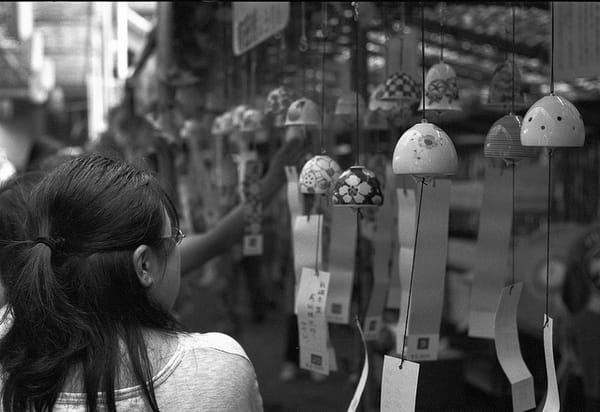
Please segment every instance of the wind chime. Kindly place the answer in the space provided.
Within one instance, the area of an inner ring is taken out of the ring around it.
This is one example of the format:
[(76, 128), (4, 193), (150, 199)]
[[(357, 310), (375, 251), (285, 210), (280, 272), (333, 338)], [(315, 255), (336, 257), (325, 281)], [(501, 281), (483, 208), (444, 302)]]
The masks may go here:
[(355, 44), (355, 54), (354, 58), (355, 66), (356, 89), (355, 98), (355, 131), (354, 136), (355, 164), (341, 174), (335, 185), (332, 200), (334, 206), (359, 208), (364, 207), (378, 207), (382, 205), (384, 200), (379, 180), (373, 172), (360, 164), (360, 123), (359, 98), (358, 87), (360, 79), (358, 52), (360, 40), (358, 16), (358, 5), (354, 1)]
[(558, 397), (556, 374), (552, 373), (554, 366), (552, 339), (552, 319), (549, 312), (550, 258), (550, 238), (552, 191), (552, 157), (554, 148), (567, 147), (582, 147), (585, 142), (585, 131), (582, 116), (571, 102), (564, 98), (554, 94), (554, 2), (550, 2), (551, 18), (550, 73), (550, 94), (541, 98), (530, 107), (524, 118), (520, 134), (521, 143), (525, 146), (543, 147), (547, 149), (548, 157), (547, 212), (546, 261), (546, 275), (545, 310), (543, 326), (544, 340), (544, 349), (547, 357), (552, 363), (546, 365), (548, 373), (548, 394), (545, 407), (557, 399), (551, 400), (551, 393)]
[(431, 110), (439, 115), (445, 112), (461, 111), (462, 109), (459, 103), (459, 91), (456, 73), (450, 65), (444, 62), (444, 31), (445, 9), (445, 2), (442, 2), (440, 12), (441, 16), (440, 21), (441, 47), (440, 48), (440, 62), (430, 68), (424, 81), (423, 97), (420, 104), (419, 111)]
[[(409, 129), (399, 138), (394, 151), (392, 165), (393, 173), (401, 175), (410, 175), (418, 181), (420, 185), (419, 197), (417, 209), (414, 249), (408, 291), (408, 298), (404, 331), (400, 353), (404, 362), (405, 349), (408, 327), (415, 266), (415, 258), (419, 250), (419, 229), (423, 196), (423, 188), (427, 181), (437, 177), (442, 177), (454, 174), (457, 170), (458, 162), (456, 151), (452, 142), (449, 137), (444, 131), (434, 124), (427, 122), (427, 114), (428, 106), (423, 102), (423, 120)], [(421, 31), (422, 39), (421, 46), (422, 68), (422, 102), (426, 100), (425, 81), (425, 64), (424, 5), (422, 5), (421, 14)]]

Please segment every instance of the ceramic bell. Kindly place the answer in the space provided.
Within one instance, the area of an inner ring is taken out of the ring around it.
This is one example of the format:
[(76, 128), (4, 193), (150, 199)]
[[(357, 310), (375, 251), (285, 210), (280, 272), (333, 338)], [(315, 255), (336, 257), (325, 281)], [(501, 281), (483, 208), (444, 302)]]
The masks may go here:
[(493, 124), (486, 137), (484, 147), (484, 153), (485, 157), (496, 158), (500, 158), (509, 161), (517, 161), (524, 158), (534, 158), (538, 155), (537, 151), (532, 147), (522, 146), (520, 138), (520, 132), (522, 124), (522, 118), (512, 113), (502, 117)]
[(378, 207), (382, 205), (384, 199), (380, 184), (375, 174), (371, 171), (363, 166), (353, 166), (340, 175), (334, 186), (334, 191), (332, 197), (333, 206), (364, 207)]
[(295, 101), (289, 106), (284, 125), (287, 126), (293, 126), (297, 125), (300, 126), (317, 127), (320, 123), (319, 110), (316, 104), (308, 98), (302, 98)]
[(368, 109), (373, 112), (379, 110), (386, 112), (392, 111), (396, 107), (398, 106), (398, 102), (392, 100), (390, 101), (381, 99), (385, 93), (385, 84), (380, 84), (374, 88), (370, 95)]
[(265, 116), (272, 116), (273, 120), (273, 125), (276, 127), (283, 127), (288, 108), (295, 99), (295, 93), (289, 87), (281, 86), (271, 91), (267, 96), (264, 112)]
[(235, 129), (240, 130), (242, 125), (243, 117), (244, 113), (250, 108), (246, 105), (239, 105), (232, 110), (232, 123), (233, 129)]
[[(356, 116), (357, 96), (356, 92), (349, 92), (345, 93), (337, 100), (335, 108), (334, 115), (339, 116)], [(358, 99), (358, 107), (359, 117), (363, 115), (365, 111), (365, 103), (363, 98), (359, 94)]]
[(327, 155), (317, 155), (308, 160), (303, 167), (299, 176), (299, 184), (300, 192), (306, 194), (327, 194), (341, 173), (341, 169), (337, 162)]
[(369, 110), (364, 117), (363, 127), (367, 130), (388, 130), (389, 126), (388, 119), (386, 115), (383, 110), (377, 109), (379, 110), (371, 111)]
[(418, 177), (439, 176), (454, 175), (456, 172), (458, 164), (457, 154), (454, 145), (449, 137), (444, 131), (434, 124), (425, 122), (421, 122), (413, 126), (404, 133), (397, 142), (393, 155), (392, 166), (394, 174), (413, 175)]
[[(425, 84), (425, 109), (439, 112), (446, 111), (458, 111), (462, 110), (459, 104), (459, 93), (456, 74), (453, 68), (448, 64), (441, 62), (431, 67), (426, 75)], [(423, 111), (423, 100), (422, 98), (419, 110)]]
[(263, 117), (259, 110), (253, 109), (248, 109), (243, 113), (242, 118), (242, 123), (240, 129), (243, 132), (255, 132), (263, 128), (262, 121), (263, 121)]
[[(512, 62), (507, 60), (499, 65), (494, 71), (490, 85), (487, 106), (491, 108), (505, 109), (513, 107), (513, 67)], [(520, 73), (517, 67), (515, 67), (514, 78), (514, 109), (519, 110), (525, 108), (525, 98)]]
[(520, 135), (521, 143), (525, 146), (560, 147), (572, 147), (583, 146), (585, 141), (585, 131), (582, 117), (574, 105), (565, 98), (553, 95), (549, 95), (541, 98), (530, 107), (523, 119), (523, 124), (521, 128)]
[(395, 72), (385, 81), (383, 95), (381, 96), (381, 100), (398, 102), (401, 106), (405, 107), (419, 100), (419, 95), (418, 86), (414, 79), (408, 74), (404, 72)]

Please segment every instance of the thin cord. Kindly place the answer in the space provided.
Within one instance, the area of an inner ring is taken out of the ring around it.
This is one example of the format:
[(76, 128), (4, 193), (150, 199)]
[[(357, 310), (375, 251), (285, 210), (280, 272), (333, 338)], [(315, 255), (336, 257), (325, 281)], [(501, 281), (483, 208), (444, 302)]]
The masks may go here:
[(423, 176), (421, 183), (419, 199), (415, 234), (414, 249), (412, 258), (412, 262), (410, 280), (409, 284), (408, 297), (404, 329), (402, 345), (401, 357), (401, 361), (400, 368), (402, 367), (404, 360), (404, 354), (406, 343), (407, 331), (409, 319), (411, 298), (412, 294), (412, 290), (414, 275), (415, 259), (417, 250), (419, 227), (421, 211), (422, 200), (423, 194), (423, 188), (425, 184), (425, 179)]
[(355, 34), (355, 94), (355, 111), (356, 115), (355, 124), (355, 147), (356, 151), (355, 160), (355, 164), (358, 165), (360, 161), (360, 153), (359, 124), (359, 65), (360, 67), (359, 58), (359, 46), (360, 36), (359, 29), (358, 6), (358, 2), (353, 2), (354, 6)]
[(515, 188), (516, 190), (515, 183), (515, 160), (511, 161), (512, 171), (512, 213), (511, 236), (511, 241), (512, 249), (511, 253), (512, 269), (512, 285), (516, 284), (515, 283), (515, 223), (514, 225), (515, 217)]
[(515, 111), (515, 80), (516, 74), (515, 76), (516, 71), (515, 62), (515, 9), (514, 4), (511, 4), (512, 18), (512, 93), (511, 108), (511, 112), (514, 113)]
[(306, 33), (305, 12), (305, 2), (301, 2), (301, 33), (299, 45), (299, 49), (301, 53), (301, 64), (300, 64), (302, 72), (301, 77), (301, 84), (302, 92), (304, 95), (306, 88), (306, 71), (304, 65), (304, 53), (308, 47), (308, 42)]
[(551, 214), (552, 184), (552, 156), (553, 152), (551, 147), (548, 152), (548, 184), (547, 207), (547, 228), (546, 251), (546, 278), (545, 301), (546, 320), (544, 324), (544, 328), (547, 325), (549, 316), (549, 273), (550, 271), (549, 266), (550, 240), (550, 234)]
[(422, 52), (422, 92), (423, 114), (423, 122), (427, 122), (426, 114), (425, 91), (425, 48), (424, 43), (425, 39), (424, 16), (424, 10), (425, 6), (423, 1), (422, 3), (421, 12), (421, 24), (422, 44), (422, 48), (421, 46)]
[(322, 220), (323, 216), (318, 214), (321, 212), (321, 200), (323, 196), (317, 196), (317, 232), (316, 243), (315, 266), (315, 274), (318, 275), (319, 273), (319, 254), (320, 250), (321, 230)]
[(441, 2), (440, 11), (440, 18), (441, 44), (440, 57), (440, 61), (443, 62), (444, 60), (444, 27), (445, 7), (445, 2)]
[(551, 54), (550, 61), (551, 65), (550, 88), (550, 94), (553, 95), (554, 93), (554, 36), (554, 2), (552, 1), (550, 2), (551, 10)]
[(324, 91), (325, 85), (325, 65), (326, 43), (328, 33), (327, 32), (327, 2), (322, 2), (322, 26), (321, 30), (322, 38), (321, 70), (321, 118), (320, 141), (320, 147), (321, 153), (324, 153), (324, 128), (325, 120), (324, 122), (325, 110), (325, 95)]

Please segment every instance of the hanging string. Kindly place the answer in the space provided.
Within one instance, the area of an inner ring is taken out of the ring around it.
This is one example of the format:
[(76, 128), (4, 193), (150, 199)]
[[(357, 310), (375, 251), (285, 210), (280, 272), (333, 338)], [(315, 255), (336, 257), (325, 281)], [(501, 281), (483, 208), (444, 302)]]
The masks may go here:
[(440, 60), (442, 63), (444, 60), (444, 27), (445, 7), (445, 2), (441, 2), (440, 11), (440, 31), (441, 31), (440, 35), (441, 39)]
[(550, 94), (553, 95), (554, 93), (554, 2), (552, 1), (550, 2), (551, 10), (551, 48), (550, 65), (551, 69), (550, 78)]
[(546, 249), (546, 277), (545, 300), (545, 307), (546, 319), (544, 325), (545, 328), (548, 323), (548, 320), (550, 316), (549, 311), (549, 276), (550, 270), (549, 266), (550, 256), (550, 235), (551, 215), (552, 193), (552, 161), (553, 149), (549, 147), (548, 152), (548, 184), (547, 207), (547, 226)]
[(322, 2), (322, 25), (321, 29), (322, 43), (321, 66), (321, 118), (320, 141), (320, 147), (321, 153), (325, 153), (324, 146), (324, 127), (325, 123), (324, 119), (325, 113), (325, 95), (324, 91), (325, 87), (325, 70), (326, 48), (326, 42), (328, 37), (327, 24), (327, 2)]
[(359, 120), (359, 74), (360, 76), (359, 67), (360, 65), (359, 60), (359, 44), (360, 40), (359, 25), (359, 19), (358, 2), (353, 2), (354, 10), (355, 32), (355, 94), (355, 105), (356, 103), (355, 111), (356, 115), (355, 124), (355, 148), (356, 152), (355, 157), (355, 163), (357, 166), (360, 162), (360, 151), (359, 146), (360, 142), (359, 135), (359, 127), (360, 129)]
[(306, 33), (305, 10), (305, 2), (301, 2), (301, 34), (299, 43), (298, 47), (301, 53), (300, 58), (301, 62), (300, 67), (301, 65), (301, 84), (302, 94), (304, 94), (306, 89), (306, 71), (304, 65), (304, 52), (306, 52), (308, 48), (308, 41)]
[(400, 368), (402, 368), (404, 360), (404, 355), (406, 343), (407, 333), (409, 318), (413, 284), (416, 253), (418, 249), (418, 239), (421, 209), (423, 193), (423, 188), (425, 184), (425, 180), (424, 176), (421, 180), (418, 208), (417, 211), (416, 228), (415, 232), (414, 249), (412, 259), (411, 271), (409, 284), (407, 305), (405, 321), (402, 344), (401, 359)]
[(515, 86), (516, 88), (515, 81), (516, 76), (515, 55), (515, 9), (514, 4), (511, 4), (512, 18), (512, 46), (511, 44), (512, 50), (512, 96), (511, 105), (511, 112), (514, 113), (515, 111)]
[(513, 160), (511, 161), (512, 175), (512, 214), (511, 237), (511, 243), (512, 247), (511, 256), (512, 277), (511, 281), (511, 285), (515, 285), (515, 223), (514, 225), (515, 217), (515, 193), (516, 189), (515, 184), (515, 163), (517, 163)]
[(424, 16), (424, 11), (425, 5), (423, 1), (421, 4), (421, 25), (422, 45), (421, 49), (422, 53), (422, 95), (423, 117), (423, 122), (427, 121), (426, 115), (425, 92), (425, 47), (424, 43), (425, 39)]
[(321, 234), (322, 222), (323, 217), (321, 214), (322, 207), (321, 204), (321, 200), (323, 196), (317, 195), (317, 205), (315, 213), (317, 216), (317, 230), (316, 243), (315, 266), (315, 273), (318, 277), (319, 273), (319, 261), (321, 242), (320, 243), (321, 238)]

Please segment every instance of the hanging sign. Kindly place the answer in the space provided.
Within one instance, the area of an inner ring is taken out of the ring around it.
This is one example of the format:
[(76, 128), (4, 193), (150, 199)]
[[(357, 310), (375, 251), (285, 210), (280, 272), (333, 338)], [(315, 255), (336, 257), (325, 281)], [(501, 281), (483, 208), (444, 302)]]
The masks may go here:
[(442, 315), (447, 255), (448, 231), (450, 192), (450, 179), (437, 179), (423, 187), (423, 193), (417, 243), (415, 247), (414, 275), (411, 302), (408, 315), (408, 332), (405, 358), (413, 361), (430, 360), (436, 360), (438, 356), (439, 344), (439, 331)]
[(471, 290), (468, 336), (473, 337), (493, 339), (494, 333), (494, 319), (499, 296), (509, 273), (508, 263), (512, 223), (512, 205), (513, 197), (511, 180), (512, 176), (511, 172), (498, 167), (494, 167), (490, 161), (486, 166), (483, 200), (480, 216), (474, 279)]
[(331, 276), (326, 312), (328, 321), (332, 323), (345, 324), (349, 322), (350, 307), (354, 273), (357, 231), (356, 218), (355, 212), (348, 208), (332, 208), (331, 213), (331, 237), (329, 255), (329, 264), (328, 268)]
[[(322, 261), (322, 248), (317, 249), (316, 245), (318, 236), (322, 236), (322, 227), (323, 215), (308, 215), (296, 217), (293, 229), (293, 253), (295, 276), (295, 296), (297, 297), (298, 289), (301, 275), (305, 267), (315, 267), (315, 264), (320, 265)], [(298, 302), (296, 297), (295, 302), (295, 312), (297, 315), (298, 308), (297, 304)]]
[(579, 77), (595, 77), (599, 75), (600, 59), (600, 27), (597, 23), (600, 19), (600, 2), (554, 2), (555, 11), (554, 38), (555, 43), (554, 50), (554, 72), (556, 80), (572, 80)]
[(290, 2), (232, 2), (232, 9), (233, 35), (233, 50), (235, 55), (239, 56), (275, 34), (283, 30), (288, 24), (290, 12)]
[(312, 269), (304, 267), (302, 270), (298, 292), (297, 305), (300, 357), (300, 368), (328, 375), (330, 370), (329, 361), (330, 350), (328, 346), (328, 326), (325, 314), (325, 308), (330, 277), (330, 273), (321, 271), (317, 273)]
[(414, 412), (416, 408), (416, 399), (420, 364), (386, 355), (384, 356), (381, 391), (381, 412)]
[(506, 286), (502, 290), (497, 309), (494, 326), (495, 330), (495, 347), (498, 360), (511, 385), (513, 411), (526, 411), (535, 407), (534, 384), (532, 375), (524, 361), (520, 350), (517, 325), (517, 311), (523, 285), (520, 281), (513, 285)]

